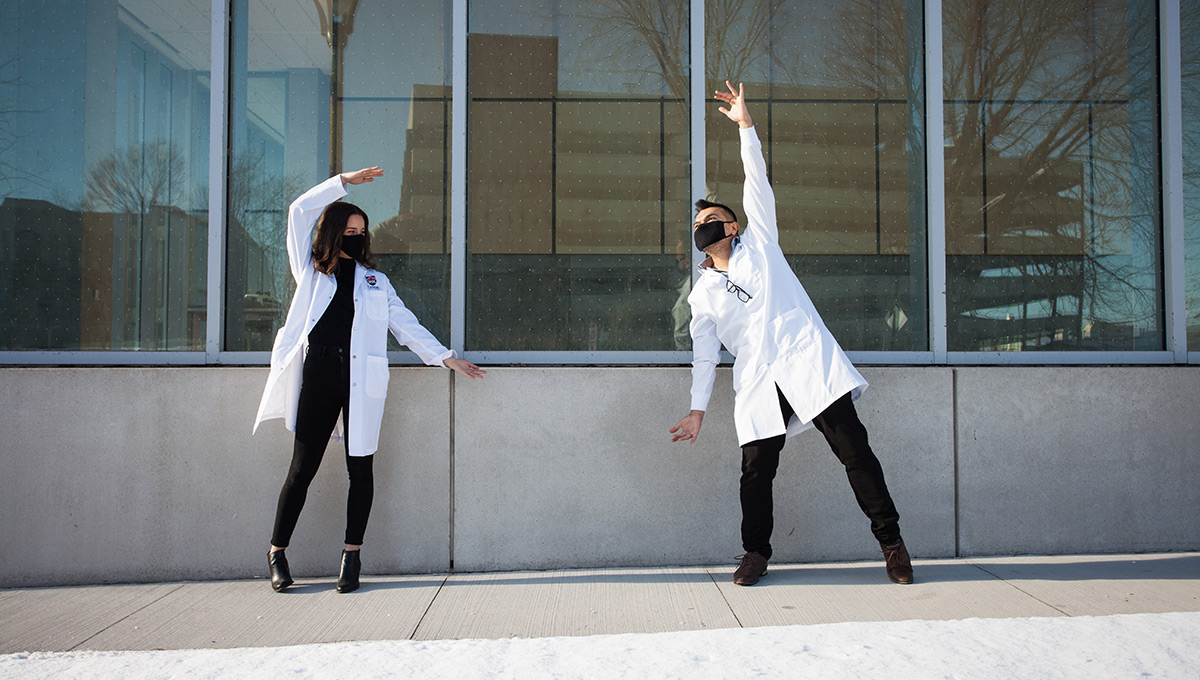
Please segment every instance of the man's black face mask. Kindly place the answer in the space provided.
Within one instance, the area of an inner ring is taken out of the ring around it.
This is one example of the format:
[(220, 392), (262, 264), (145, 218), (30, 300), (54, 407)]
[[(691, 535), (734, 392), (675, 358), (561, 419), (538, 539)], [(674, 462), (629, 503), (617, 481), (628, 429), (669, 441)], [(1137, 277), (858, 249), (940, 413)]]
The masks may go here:
[(694, 229), (694, 238), (697, 249), (702, 251), (706, 248), (726, 237), (724, 225), (733, 222), (733, 220), (726, 221), (714, 220), (702, 223)]

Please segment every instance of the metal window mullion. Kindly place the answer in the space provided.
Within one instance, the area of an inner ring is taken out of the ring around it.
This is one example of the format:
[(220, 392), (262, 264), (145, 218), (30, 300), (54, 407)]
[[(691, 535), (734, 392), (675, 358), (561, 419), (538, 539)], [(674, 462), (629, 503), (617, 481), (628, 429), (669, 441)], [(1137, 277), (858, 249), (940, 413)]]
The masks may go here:
[(691, 351), (664, 350), (660, 351), (648, 350), (630, 351), (616, 350), (580, 351), (574, 350), (552, 351), (530, 350), (516, 350), (512, 351), (475, 351), (467, 352), (464, 358), (476, 363), (498, 366), (517, 364), (522, 365), (580, 365), (584, 366), (639, 365), (648, 366), (661, 365), (667, 367), (690, 363), (692, 356)]
[(1175, 362), (1173, 353), (1166, 351), (1006, 351), (995, 352), (965, 351), (963, 352), (949, 352), (948, 362), (954, 364), (989, 365), (1043, 365), (1047, 366), (1094, 365), (1154, 365), (1171, 364)]
[[(690, 4), (690, 44), (689, 51), (690, 69), (690, 151), (691, 187), (692, 199), (706, 197), (706, 140), (705, 117), (705, 74), (706, 70), (704, 40), (705, 22), (705, 0), (692, 0)], [(692, 241), (692, 264), (698, 263), (704, 259), (703, 253), (697, 249)], [(691, 269), (692, 283), (694, 287), (699, 275), (699, 269), (694, 265)]]
[(468, 0), (453, 0), (452, 13), (452, 101), (451, 148), (451, 230), (450, 253), (451, 260), (450, 293), (451, 302), (450, 329), (451, 348), (462, 355), (464, 351), (465, 323), (467, 229), (466, 221), (467, 211), (467, 58)]
[(219, 363), (223, 343), (224, 311), (226, 221), (229, 105), (230, 0), (211, 0), (211, 38), (209, 172), (207, 278), (205, 363)]
[(62, 351), (0, 351), (0, 365), (47, 366), (95, 366), (99, 367), (118, 366), (199, 366), (206, 362), (206, 353), (201, 351), (78, 350)]
[[(473, 362), (494, 365), (520, 364), (525, 365), (634, 365), (671, 367), (689, 363), (692, 357), (691, 352), (666, 350), (612, 351), (530, 351), (477, 351), (467, 352), (465, 358)], [(896, 351), (848, 351), (848, 355), (854, 363), (866, 365), (929, 365), (933, 363), (932, 352)], [(721, 362), (732, 363), (734, 357), (723, 350)], [(1113, 363), (1120, 363), (1110, 354), (1106, 360)]]
[(925, 0), (924, 32), (925, 38), (925, 71), (926, 175), (928, 264), (930, 343), (934, 363), (948, 363), (948, 321), (945, 228), (945, 184), (943, 98), (942, 89), (943, 71), (942, 0)]
[(854, 365), (858, 366), (867, 365), (931, 365), (935, 363), (933, 353), (928, 351), (888, 350), (847, 350), (846, 354)]
[(1176, 363), (1188, 363), (1187, 345), (1185, 236), (1182, 123), (1182, 81), (1180, 15), (1180, 0), (1159, 0), (1161, 127), (1163, 238), (1164, 321), (1166, 326), (1166, 350), (1172, 353)]

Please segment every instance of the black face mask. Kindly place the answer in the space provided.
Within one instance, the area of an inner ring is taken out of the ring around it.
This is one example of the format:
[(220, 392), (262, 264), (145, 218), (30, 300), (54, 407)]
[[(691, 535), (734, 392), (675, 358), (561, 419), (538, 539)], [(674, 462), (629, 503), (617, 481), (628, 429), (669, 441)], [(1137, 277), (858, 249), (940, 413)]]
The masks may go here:
[(363, 254), (366, 242), (366, 237), (363, 233), (356, 235), (344, 235), (342, 239), (341, 250), (355, 260), (360, 260)]
[(694, 229), (694, 238), (697, 249), (702, 251), (713, 244), (727, 237), (724, 229), (724, 225), (733, 221), (722, 221), (716, 220), (703, 223)]

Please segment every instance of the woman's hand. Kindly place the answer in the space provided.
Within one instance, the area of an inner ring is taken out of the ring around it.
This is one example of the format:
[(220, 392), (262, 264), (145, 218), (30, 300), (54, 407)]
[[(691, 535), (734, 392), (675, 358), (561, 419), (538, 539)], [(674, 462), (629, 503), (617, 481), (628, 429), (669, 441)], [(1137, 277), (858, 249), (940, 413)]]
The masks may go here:
[(730, 92), (717, 91), (715, 97), (726, 104), (729, 108), (722, 108), (718, 110), (731, 120), (738, 123), (740, 128), (745, 129), (752, 127), (753, 123), (745, 104), (743, 86), (740, 82), (736, 92), (728, 80), (725, 82)]
[(481, 369), (476, 365), (470, 362), (460, 358), (448, 358), (443, 361), (444, 365), (460, 374), (473, 379), (478, 378), (482, 378), (486, 371)]
[(384, 172), (379, 166), (372, 166), (372, 167), (361, 169), (357, 171), (340, 173), (340, 177), (343, 185), (350, 184), (359, 184), (372, 182), (375, 178), (383, 176)]

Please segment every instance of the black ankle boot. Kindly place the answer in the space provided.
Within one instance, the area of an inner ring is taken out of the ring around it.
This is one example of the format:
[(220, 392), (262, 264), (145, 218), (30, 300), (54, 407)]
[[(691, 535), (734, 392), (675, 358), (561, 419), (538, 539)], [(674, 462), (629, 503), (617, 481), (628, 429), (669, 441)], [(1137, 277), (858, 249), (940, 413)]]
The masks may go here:
[(336, 589), (340, 593), (347, 593), (358, 589), (360, 584), (359, 577), (361, 566), (360, 551), (347, 551), (343, 550), (340, 571)]
[(271, 581), (271, 585), (274, 591), (279, 592), (283, 590), (294, 583), (290, 573), (289, 566), (283, 549), (278, 551), (270, 552), (268, 558)]

